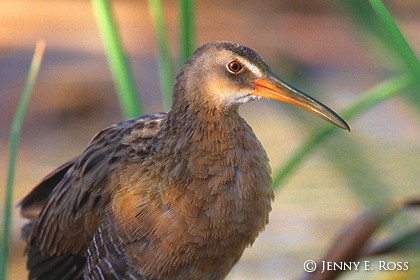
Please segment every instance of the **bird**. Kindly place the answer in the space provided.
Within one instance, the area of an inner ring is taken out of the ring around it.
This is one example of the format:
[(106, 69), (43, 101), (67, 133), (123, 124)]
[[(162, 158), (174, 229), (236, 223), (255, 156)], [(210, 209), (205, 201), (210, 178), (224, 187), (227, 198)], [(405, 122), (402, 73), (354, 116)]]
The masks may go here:
[(272, 99), (296, 105), (343, 129), (351, 130), (345, 121), (326, 106), (278, 78), (256, 52), (246, 46), (226, 41), (215, 41), (199, 47), (188, 59), (175, 79), (171, 107), (168, 112), (145, 115), (115, 124), (97, 133), (82, 153), (50, 173), (20, 202), (21, 215), (30, 220), (22, 229), (23, 238), (27, 241), (27, 267), (30, 279), (141, 279), (146, 280), (191, 279), (216, 280), (225, 278), (247, 247), (251, 246), (259, 234), (267, 225), (272, 202), (274, 198), (269, 160), (266, 152), (251, 128), (239, 114), (238, 109), (241, 104), (260, 99)]

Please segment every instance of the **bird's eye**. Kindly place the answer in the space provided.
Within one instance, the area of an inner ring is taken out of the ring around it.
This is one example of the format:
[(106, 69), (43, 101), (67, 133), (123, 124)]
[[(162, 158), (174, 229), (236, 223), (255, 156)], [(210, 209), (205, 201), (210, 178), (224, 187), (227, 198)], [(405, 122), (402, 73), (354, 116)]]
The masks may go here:
[(232, 61), (227, 64), (227, 68), (229, 71), (229, 72), (233, 73), (237, 73), (242, 69), (242, 65), (238, 62), (236, 61)]

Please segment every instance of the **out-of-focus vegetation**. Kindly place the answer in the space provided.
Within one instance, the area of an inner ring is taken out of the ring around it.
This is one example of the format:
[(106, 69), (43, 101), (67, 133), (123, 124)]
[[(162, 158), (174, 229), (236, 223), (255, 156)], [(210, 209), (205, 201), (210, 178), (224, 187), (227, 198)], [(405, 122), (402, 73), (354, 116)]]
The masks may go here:
[(106, 52), (112, 74), (114, 79), (114, 83), (116, 87), (122, 109), (126, 118), (132, 118), (137, 116), (143, 114), (143, 106), (140, 101), (139, 96), (131, 69), (124, 51), (122, 45), (117, 26), (113, 17), (111, 3), (107, 0), (92, 0), (92, 2), (98, 26)]
[(10, 232), (13, 204), (12, 200), (15, 175), (17, 153), (19, 144), (21, 131), (24, 119), (34, 86), (41, 64), (45, 48), (45, 41), (39, 41), (36, 46), (35, 52), (31, 64), (25, 86), (23, 90), (20, 102), (15, 115), (11, 130), (10, 137), (9, 157), (8, 164), (8, 171), (5, 191), (6, 191), (4, 206), (3, 229), (0, 250), (0, 279), (6, 279), (10, 247)]
[[(382, 1), (378, 0), (341, 1), (342, 11), (355, 26), (359, 26), (367, 37), (373, 37), (380, 44), (375, 44), (375, 48), (379, 48), (385, 51), (389, 60), (396, 61), (394, 69), (387, 69), (392, 77), (378, 84), (363, 94), (360, 98), (343, 110), (341, 115), (349, 122), (377, 105), (403, 92), (414, 92), (405, 96), (409, 104), (418, 110), (420, 97), (416, 91), (420, 86), (420, 65), (414, 52), (403, 36), (393, 18)], [(95, 14), (119, 98), (122, 110), (126, 117), (134, 117), (142, 113), (144, 105), (140, 103), (139, 93), (135, 85), (134, 77), (128, 63), (113, 14), (110, 2), (103, 0), (92, 0)], [(377, 184), (371, 185), (364, 185), (357, 182), (344, 169), (346, 165), (336, 164), (337, 170), (341, 168), (343, 176), (349, 176), (348, 181), (356, 183), (349, 184), (351, 190), (365, 207), (375, 207), (368, 213), (373, 213), (374, 226), (366, 224), (366, 220), (360, 219), (358, 225), (362, 228), (359, 232), (350, 226), (347, 230), (347, 240), (353, 238), (359, 243), (358, 234), (373, 229), (364, 241), (369, 242), (376, 231), (387, 225), (383, 221), (387, 221), (399, 211), (406, 208), (409, 203), (401, 203), (396, 207), (383, 207), (393, 199), (386, 185), (381, 184), (381, 180), (375, 172), (368, 173)], [(148, 0), (149, 10), (154, 25), (159, 51), (159, 72), (163, 102), (165, 109), (169, 108), (174, 75), (174, 64), (170, 52), (170, 42), (164, 16), (164, 3), (159, 0)], [(331, 126), (325, 126), (308, 136), (307, 140), (301, 145), (281, 167), (273, 171), (273, 187), (279, 192), (287, 177), (294, 172), (311, 153), (316, 148), (320, 146), (331, 136), (337, 134), (338, 129)], [(195, 0), (178, 0), (180, 15), (180, 42), (179, 57), (184, 61), (195, 48), (195, 19)], [(408, 247), (396, 245), (409, 243), (410, 254), (414, 253), (420, 255), (418, 240), (414, 238), (416, 230), (408, 229), (408, 234), (395, 237), (395, 246), (388, 246), (384, 253), (406, 254)], [(353, 145), (345, 137), (340, 136), (343, 145), (355, 150), (352, 154), (357, 158), (360, 169), (368, 170), (373, 168), (361, 157), (357, 157), (361, 147)], [(349, 247), (353, 249), (352, 254), (361, 257), (368, 257), (373, 255), (355, 249), (368, 250), (363, 246), (358, 247), (349, 241)], [(9, 243), (7, 238), (10, 225), (10, 218), (4, 220), (3, 243)], [(317, 274), (308, 275), (314, 279), (331, 279), (337, 275), (330, 276), (324, 275), (318, 278)], [(328, 255), (340, 254), (339, 248), (333, 246)], [(11, 202), (7, 202), (5, 214), (10, 216)], [(406, 225), (411, 226), (409, 220), (400, 220), (401, 228)], [(409, 267), (414, 271), (420, 271), (419, 265), (414, 263)], [(6, 261), (6, 252), (1, 272), (5, 275)], [(17, 146), (18, 137), (11, 139), (11, 145)], [(9, 163), (9, 172), (13, 174), (14, 163)], [(329, 155), (329, 161), (334, 162), (338, 160), (333, 155)], [(416, 280), (419, 274), (409, 274)], [(19, 113), (22, 117), (25, 111), (20, 108)], [(12, 193), (8, 187), (8, 200)], [(356, 258), (350, 258), (343, 261), (351, 261)], [(377, 53), (377, 49), (372, 52)], [(413, 201), (409, 199), (404, 201)]]

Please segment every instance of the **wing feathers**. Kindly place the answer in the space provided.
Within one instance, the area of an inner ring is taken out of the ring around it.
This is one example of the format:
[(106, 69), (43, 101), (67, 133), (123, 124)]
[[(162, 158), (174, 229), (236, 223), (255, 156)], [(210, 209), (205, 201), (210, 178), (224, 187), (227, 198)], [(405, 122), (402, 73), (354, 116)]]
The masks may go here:
[[(64, 164), (51, 173), (24, 198), (20, 204), (22, 216), (33, 220), (33, 225), (29, 224), (23, 228), (22, 232), (29, 245), (28, 264), (31, 279), (81, 279), (86, 260), (87, 249), (101, 221), (112, 194), (117, 186), (109, 186), (110, 176), (120, 167), (121, 163), (132, 159), (133, 151), (141, 150), (143, 154), (147, 154), (147, 142), (159, 131), (162, 121), (166, 115), (165, 113), (152, 114), (119, 123), (99, 132), (80, 156)], [(148, 123), (154, 124), (148, 130)]]

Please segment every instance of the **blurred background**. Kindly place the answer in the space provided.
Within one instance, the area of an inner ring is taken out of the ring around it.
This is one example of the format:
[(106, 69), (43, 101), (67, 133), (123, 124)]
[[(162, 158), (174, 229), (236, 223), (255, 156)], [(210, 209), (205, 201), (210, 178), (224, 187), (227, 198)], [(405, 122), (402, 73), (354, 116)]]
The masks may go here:
[[(349, 123), (353, 132), (340, 131), (309, 156), (276, 193), (269, 225), (232, 271), (228, 279), (293, 279), (303, 274), (303, 264), (307, 259), (315, 260), (322, 257), (341, 228), (362, 211), (395, 198), (419, 195), (420, 169), (420, 104), (417, 91), (403, 93), (375, 107)], [(9, 130), (27, 74), (36, 40), (46, 39), (47, 49), (25, 121), (19, 152), (14, 197), (15, 204), (51, 170), (81, 152), (97, 131), (123, 119), (90, 2), (86, 1), (43, 0), (33, 1), (2, 0), (0, 6), (0, 185), (4, 184), (6, 177)], [(398, 72), (402, 68), (384, 44), (364, 27), (358, 9), (339, 1), (268, 0), (256, 1), (196, 0), (196, 46), (215, 40), (228, 40), (246, 45), (258, 52), (279, 76), (339, 112), (356, 100), (366, 91)], [(151, 113), (164, 110), (160, 92), (156, 40), (146, 1), (125, 1), (112, 1), (115, 15), (146, 112)], [(324, 125), (322, 120), (291, 106), (270, 101), (242, 105), (241, 113), (254, 130), (268, 152), (273, 170), (279, 168), (309, 135)], [(400, 1), (384, 1), (416, 54), (420, 53), (420, 0)], [(26, 275), (24, 252), (25, 245), (20, 239), (20, 228), (26, 222), (19, 217), (19, 209), (14, 209), (11, 257), (9, 279), (24, 279)], [(176, 72), (180, 69), (179, 42), (179, 10), (176, 1), (163, 1)], [(379, 239), (405, 231), (420, 222), (419, 213), (407, 212), (379, 231)], [(396, 273), (375, 271), (367, 275), (359, 271), (344, 274), (343, 279), (395, 279)], [(387, 256), (392, 260), (420, 263), (418, 254)], [(0, 213), (4, 196), (3, 186), (0, 193)]]

